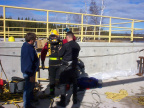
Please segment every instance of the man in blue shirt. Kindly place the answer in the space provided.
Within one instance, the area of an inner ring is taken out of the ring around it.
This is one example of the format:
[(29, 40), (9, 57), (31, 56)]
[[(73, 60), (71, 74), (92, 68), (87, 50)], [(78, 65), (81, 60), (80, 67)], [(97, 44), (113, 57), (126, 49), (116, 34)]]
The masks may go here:
[(33, 46), (36, 39), (36, 35), (33, 33), (27, 33), (25, 37), (25, 41), (27, 42), (23, 43), (23, 45), (21, 49), (21, 70), (23, 74), (23, 76), (25, 80), (25, 85), (23, 94), (24, 108), (35, 108), (31, 105), (30, 101), (33, 100), (33, 91), (35, 83), (34, 80), (36, 71), (38, 70), (39, 66), (39, 62), (36, 51), (35, 52), (34, 46)]

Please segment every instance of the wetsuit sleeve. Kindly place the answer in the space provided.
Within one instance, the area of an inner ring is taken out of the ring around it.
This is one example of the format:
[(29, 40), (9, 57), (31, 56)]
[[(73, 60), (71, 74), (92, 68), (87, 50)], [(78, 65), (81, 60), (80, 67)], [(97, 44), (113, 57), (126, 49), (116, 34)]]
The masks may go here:
[(43, 48), (42, 47), (41, 56), (41, 61), (45, 61), (46, 55), (48, 51), (48, 44), (47, 42)]

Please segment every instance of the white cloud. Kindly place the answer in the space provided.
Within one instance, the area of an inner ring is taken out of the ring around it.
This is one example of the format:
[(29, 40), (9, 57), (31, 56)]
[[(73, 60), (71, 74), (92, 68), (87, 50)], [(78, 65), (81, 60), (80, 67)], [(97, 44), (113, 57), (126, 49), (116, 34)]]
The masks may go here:
[[(144, 19), (144, 14), (143, 16), (144, 8), (144, 1), (140, 0), (131, 0), (131, 2), (128, 1), (130, 0), (107, 0), (106, 5), (106, 9), (105, 7), (106, 12), (105, 15), (118, 17), (122, 17), (136, 19), (142, 19), (140, 20)], [(141, 3), (138, 3), (139, 2)]]

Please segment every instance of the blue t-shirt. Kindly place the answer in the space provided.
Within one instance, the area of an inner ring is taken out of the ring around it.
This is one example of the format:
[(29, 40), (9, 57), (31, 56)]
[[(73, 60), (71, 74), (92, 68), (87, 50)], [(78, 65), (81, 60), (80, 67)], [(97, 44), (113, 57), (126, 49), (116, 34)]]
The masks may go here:
[(39, 67), (39, 62), (36, 51), (35, 52), (34, 46), (26, 42), (25, 42), (22, 47), (21, 50), (21, 69), (22, 73), (24, 73), (28, 75), (30, 77), (34, 75), (38, 69)]

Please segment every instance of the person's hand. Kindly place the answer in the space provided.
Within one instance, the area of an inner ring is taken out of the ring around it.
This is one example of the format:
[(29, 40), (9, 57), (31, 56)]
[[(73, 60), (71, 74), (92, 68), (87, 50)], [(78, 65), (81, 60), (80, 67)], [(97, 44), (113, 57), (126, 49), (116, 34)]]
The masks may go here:
[(42, 67), (43, 71), (45, 66), (44, 65), (44, 61), (42, 61)]
[(31, 78), (30, 76), (30, 82), (35, 82), (35, 76), (34, 74)]

